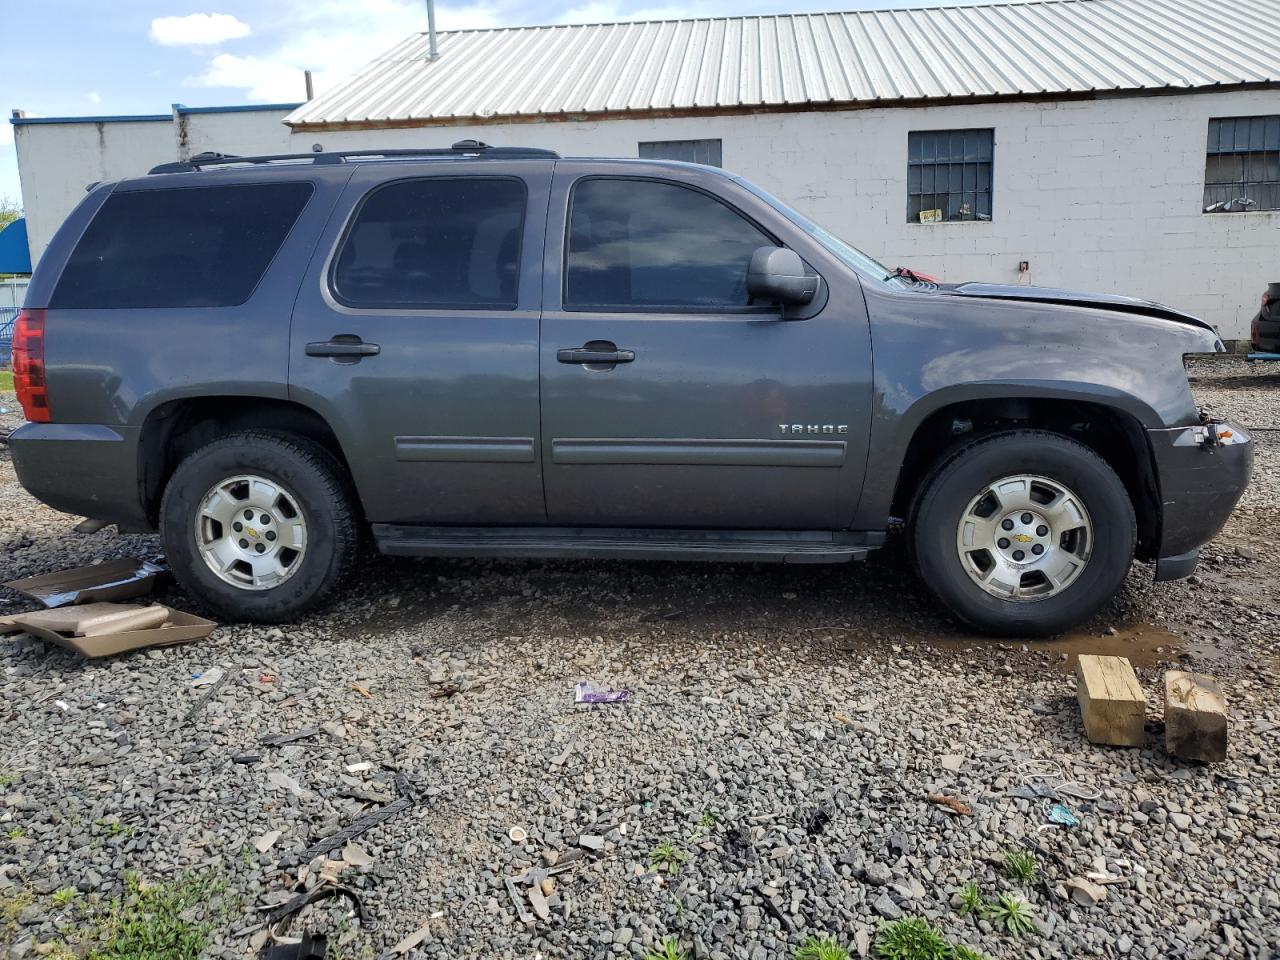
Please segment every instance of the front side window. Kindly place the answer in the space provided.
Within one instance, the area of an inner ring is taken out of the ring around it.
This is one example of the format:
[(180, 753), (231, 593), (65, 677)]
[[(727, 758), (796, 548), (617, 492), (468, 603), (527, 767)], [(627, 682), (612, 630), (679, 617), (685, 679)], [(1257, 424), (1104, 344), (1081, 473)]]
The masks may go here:
[(1280, 115), (1214, 119), (1209, 120), (1203, 207), (1205, 213), (1228, 213), (1264, 210), (1280, 210)]
[(937, 131), (911, 131), (908, 136), (908, 191), (907, 222), (922, 223), (953, 221), (992, 220), (992, 189), (993, 129), (965, 129)]
[(309, 182), (280, 182), (115, 192), (105, 200), (68, 260), (49, 302), (53, 308), (137, 308), (225, 307), (243, 304), (252, 294), (314, 190)]
[(565, 272), (565, 304), (568, 309), (670, 310), (675, 309), (740, 309), (749, 305), (746, 281), (748, 264), (755, 249), (777, 242), (723, 202), (697, 190), (664, 181), (594, 178), (580, 181), (574, 188), (571, 200)]
[(335, 296), (347, 306), (374, 309), (515, 309), (517, 302), (520, 257), (526, 201), (525, 183), (517, 179), (490, 177), (438, 177), (394, 182), (375, 189), (362, 203), (341, 244), (332, 269), (332, 285)]

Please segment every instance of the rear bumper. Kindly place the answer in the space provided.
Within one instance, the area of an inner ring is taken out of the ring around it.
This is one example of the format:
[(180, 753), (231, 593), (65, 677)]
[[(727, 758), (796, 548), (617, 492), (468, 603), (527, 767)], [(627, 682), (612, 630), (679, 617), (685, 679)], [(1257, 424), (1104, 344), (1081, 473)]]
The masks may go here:
[(1280, 353), (1280, 320), (1269, 320), (1259, 315), (1254, 318), (1251, 327), (1251, 342), (1254, 349), (1260, 352)]
[(57, 424), (29, 423), (10, 434), (9, 443), (18, 480), (30, 494), (56, 510), (135, 528), (152, 528), (142, 501), (138, 472), (138, 428), (87, 424)]
[(1235, 423), (1220, 423), (1215, 426), (1222, 439), (1219, 444), (1209, 443), (1203, 427), (1148, 430), (1155, 459), (1162, 504), (1161, 534), (1157, 557), (1157, 579), (1176, 579), (1193, 573), (1200, 547), (1219, 533), (1248, 485), (1252, 470), (1253, 444), (1247, 432)]

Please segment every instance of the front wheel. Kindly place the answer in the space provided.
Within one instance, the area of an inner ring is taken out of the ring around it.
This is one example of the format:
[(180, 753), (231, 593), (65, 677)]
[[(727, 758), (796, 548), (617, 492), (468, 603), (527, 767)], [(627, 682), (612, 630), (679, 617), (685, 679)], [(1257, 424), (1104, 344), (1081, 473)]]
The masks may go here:
[(320, 601), (346, 576), (355, 559), (359, 535), (346, 479), (339, 463), (319, 445), (300, 437), (248, 431), (203, 446), (181, 462), (166, 487), (161, 507), (161, 533), (170, 565), (179, 582), (225, 619), (259, 622), (288, 621)]
[(988, 435), (961, 449), (934, 471), (917, 503), (912, 520), (912, 544), (917, 567), (924, 581), (956, 616), (981, 632), (1001, 636), (1042, 636), (1058, 633), (1089, 618), (1114, 596), (1128, 572), (1136, 541), (1136, 518), (1125, 487), (1111, 467), (1088, 447), (1057, 434), (1027, 430)]

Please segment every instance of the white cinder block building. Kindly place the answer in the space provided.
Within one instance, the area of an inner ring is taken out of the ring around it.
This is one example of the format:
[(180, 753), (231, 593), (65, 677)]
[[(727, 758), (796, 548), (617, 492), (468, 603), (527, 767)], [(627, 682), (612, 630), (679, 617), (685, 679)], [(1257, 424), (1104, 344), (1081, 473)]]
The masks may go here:
[(179, 107), (162, 119), (16, 120), (19, 162), (34, 257), (89, 181), (141, 172), (153, 164), (209, 151), (241, 154), (446, 145), (459, 139), (549, 147), (568, 155), (658, 156), (718, 163), (756, 182), (871, 255), (949, 280), (992, 279), (1151, 297), (1209, 318), (1227, 339), (1242, 339), (1266, 282), (1280, 278), (1280, 0), (1042, 0), (964, 7), (464, 31), (440, 34), (437, 59), (430, 59), (426, 35), (413, 36), (346, 83), (300, 106), (192, 110)]

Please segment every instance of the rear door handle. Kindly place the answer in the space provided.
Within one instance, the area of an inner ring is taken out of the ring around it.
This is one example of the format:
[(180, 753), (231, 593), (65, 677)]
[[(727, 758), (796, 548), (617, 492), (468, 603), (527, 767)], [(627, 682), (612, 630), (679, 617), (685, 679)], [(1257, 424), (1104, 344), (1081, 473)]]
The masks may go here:
[(593, 343), (577, 348), (562, 348), (557, 351), (557, 359), (560, 363), (571, 364), (609, 364), (628, 363), (636, 360), (634, 351), (616, 348), (613, 344), (603, 345), (597, 345)]
[(363, 342), (357, 335), (341, 334), (326, 341), (306, 343), (305, 354), (312, 357), (328, 357), (343, 362), (358, 362), (362, 357), (379, 355), (381, 347), (377, 344)]

